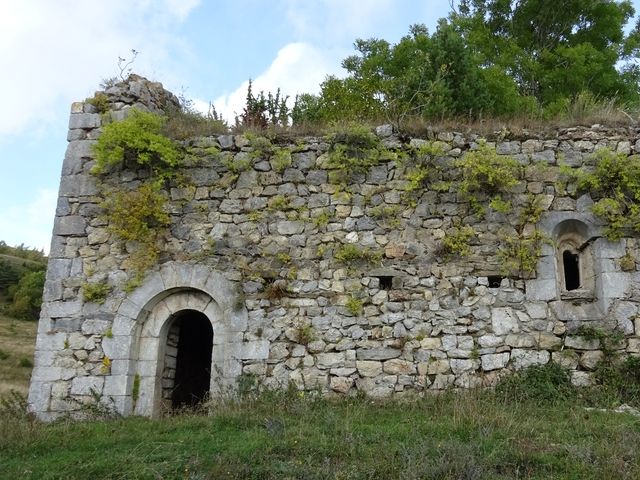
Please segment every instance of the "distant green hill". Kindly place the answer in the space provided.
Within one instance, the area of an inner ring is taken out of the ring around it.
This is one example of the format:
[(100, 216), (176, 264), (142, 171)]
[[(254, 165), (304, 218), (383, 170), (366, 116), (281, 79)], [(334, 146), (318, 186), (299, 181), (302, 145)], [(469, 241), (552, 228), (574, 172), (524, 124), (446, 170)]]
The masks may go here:
[(0, 240), (0, 312), (27, 319), (35, 319), (39, 310), (44, 280), (44, 273), (47, 263), (47, 258), (42, 251), (22, 246), (13, 247)]

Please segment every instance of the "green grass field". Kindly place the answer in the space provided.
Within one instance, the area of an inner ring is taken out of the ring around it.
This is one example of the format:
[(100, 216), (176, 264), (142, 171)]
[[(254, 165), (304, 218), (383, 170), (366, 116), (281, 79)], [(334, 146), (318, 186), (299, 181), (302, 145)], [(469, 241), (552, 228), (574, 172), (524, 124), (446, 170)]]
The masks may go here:
[(586, 410), (580, 400), (549, 404), (511, 401), (488, 392), (449, 393), (404, 401), (376, 402), (365, 399), (324, 400), (294, 393), (267, 394), (255, 400), (214, 405), (209, 415), (182, 414), (158, 420), (135, 418), (74, 422), (63, 420), (50, 425), (39, 424), (20, 414), (5, 400), (0, 418), (0, 478), (65, 479), (103, 478), (116, 479), (506, 479), (640, 479), (640, 418), (627, 414)]
[(104, 418), (104, 412), (86, 411), (90, 420), (80, 422), (62, 419), (52, 424), (40, 424), (26, 414), (25, 394), (28, 387), (37, 323), (0, 316), (0, 479), (426, 479), (640, 479), (640, 417), (625, 413), (588, 410), (588, 406), (614, 406), (626, 400), (618, 395), (622, 383), (632, 404), (638, 405), (639, 361), (627, 364), (637, 374), (619, 379), (614, 388), (576, 391), (561, 370), (543, 367), (495, 392), (484, 391), (455, 392), (383, 402), (363, 398), (325, 399), (295, 391), (264, 394), (216, 404), (196, 414), (191, 411), (157, 420), (138, 418)]

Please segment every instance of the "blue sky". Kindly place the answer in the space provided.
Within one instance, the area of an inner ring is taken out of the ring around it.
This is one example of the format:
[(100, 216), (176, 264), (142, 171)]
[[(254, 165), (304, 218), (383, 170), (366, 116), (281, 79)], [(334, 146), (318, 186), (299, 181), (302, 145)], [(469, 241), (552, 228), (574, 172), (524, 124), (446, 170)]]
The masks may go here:
[[(376, 37), (396, 43), (413, 23), (424, 23), (433, 31), (438, 19), (449, 14), (449, 0), (94, 0), (0, 0), (0, 63), (4, 72), (0, 80), (0, 239), (11, 245), (23, 244), (48, 251), (55, 207), (60, 170), (65, 148), (70, 103), (93, 95), (102, 79), (116, 75), (118, 56), (130, 58), (131, 48), (140, 52), (133, 65), (136, 72), (162, 83), (176, 94), (182, 92), (202, 107), (212, 100), (219, 111), (229, 118), (242, 109), (248, 79), (253, 78), (256, 90), (275, 91), (277, 87), (293, 97), (296, 93), (315, 92), (327, 74), (343, 75), (340, 61), (352, 52), (354, 39)], [(640, 0), (635, 0), (634, 5), (638, 11)]]

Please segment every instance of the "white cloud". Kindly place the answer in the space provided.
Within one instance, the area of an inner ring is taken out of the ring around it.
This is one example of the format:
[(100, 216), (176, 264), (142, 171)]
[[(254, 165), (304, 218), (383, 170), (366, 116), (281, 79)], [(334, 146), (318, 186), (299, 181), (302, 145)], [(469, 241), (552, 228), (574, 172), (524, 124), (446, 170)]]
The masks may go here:
[(200, 0), (164, 0), (168, 13), (172, 15), (178, 16), (179, 20), (182, 21), (186, 18), (193, 9), (199, 5)]
[(116, 66), (118, 56), (129, 56), (131, 48), (142, 52), (135, 63), (136, 71), (157, 73), (156, 69), (161, 65), (167, 72), (167, 79), (174, 77), (168, 59), (170, 50), (183, 47), (173, 30), (198, 4), (200, 0), (165, 0), (161, 3), (149, 0), (120, 0), (98, 1), (74, 0), (21, 0), (3, 3), (0, 19), (0, 62), (5, 72), (0, 78), (0, 89), (3, 107), (0, 117), (0, 136), (19, 133), (42, 122), (50, 121), (57, 114), (56, 107), (92, 94), (102, 77), (109, 77), (118, 73)]
[(2, 240), (11, 245), (19, 245), (27, 239), (28, 243), (26, 246), (49, 251), (50, 244), (57, 199), (57, 191), (52, 189), (41, 189), (36, 193), (33, 201), (24, 205), (14, 205), (2, 210), (0, 214), (0, 232), (2, 232)]
[(374, 30), (379, 24), (393, 15), (398, 3), (391, 0), (361, 0), (347, 2), (343, 0), (323, 0), (315, 2), (309, 2), (305, 0), (287, 0), (287, 17), (299, 38), (311, 40), (315, 43), (332, 44), (342, 44), (346, 41), (350, 43), (360, 37), (366, 37), (376, 34)]
[[(291, 43), (280, 49), (276, 57), (267, 70), (252, 80), (253, 93), (257, 95), (260, 91), (275, 93), (279, 87), (283, 95), (290, 95), (291, 102), (297, 93), (318, 93), (320, 84), (328, 74), (337, 74), (340, 70), (339, 64), (335, 60), (336, 56), (332, 52), (320, 49), (305, 43)], [(236, 115), (241, 113), (245, 104), (248, 82), (247, 80), (231, 93), (220, 97), (214, 101), (214, 105), (219, 114), (231, 123)], [(196, 102), (196, 106), (206, 109), (204, 102)]]

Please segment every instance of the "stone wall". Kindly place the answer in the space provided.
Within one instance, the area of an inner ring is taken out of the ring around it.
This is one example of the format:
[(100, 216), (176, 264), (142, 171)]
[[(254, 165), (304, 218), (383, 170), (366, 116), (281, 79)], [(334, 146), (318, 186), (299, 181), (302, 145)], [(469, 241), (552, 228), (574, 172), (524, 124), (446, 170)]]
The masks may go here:
[[(387, 150), (404, 159), (385, 160), (362, 173), (348, 175), (331, 168), (326, 136), (272, 141), (271, 154), (250, 135), (221, 135), (184, 141), (186, 183), (167, 188), (171, 225), (163, 238), (161, 259), (132, 293), (123, 288), (131, 276), (126, 261), (135, 245), (121, 244), (101, 215), (99, 179), (89, 173), (94, 160), (91, 148), (106, 118), (87, 102), (72, 104), (68, 148), (64, 161), (29, 400), (30, 408), (43, 420), (82, 411), (82, 404), (99, 399), (124, 414), (158, 415), (162, 397), (167, 398), (166, 352), (177, 342), (170, 332), (172, 316), (187, 309), (205, 313), (214, 329), (210, 392), (215, 395), (234, 389), (240, 379), (250, 378), (265, 387), (284, 388), (292, 382), (300, 389), (347, 395), (360, 391), (375, 397), (445, 389), (493, 386), (503, 375), (527, 366), (555, 361), (570, 369), (575, 384), (589, 385), (596, 362), (603, 356), (600, 340), (583, 335), (584, 327), (623, 334), (615, 346), (619, 353), (640, 354), (638, 243), (633, 237), (611, 242), (602, 237), (602, 223), (592, 215), (590, 195), (570, 196), (562, 184), (558, 164), (587, 169), (594, 164), (593, 152), (602, 147), (630, 155), (640, 150), (638, 129), (596, 126), (559, 129), (545, 133), (496, 134), (486, 138), (499, 154), (512, 157), (522, 166), (523, 179), (511, 192), (512, 210), (500, 214), (489, 208), (480, 216), (458, 190), (455, 180), (458, 159), (479, 146), (480, 135), (432, 131), (426, 139), (399, 137), (386, 125), (375, 130)], [(135, 76), (130, 82), (107, 89), (111, 120), (121, 120), (132, 107), (159, 111), (178, 102), (160, 86)], [(535, 273), (504, 274), (499, 253), (507, 236), (538, 227), (551, 242), (544, 243)], [(438, 168), (431, 185), (409, 193), (411, 166), (427, 141), (441, 150), (434, 160)], [(567, 291), (562, 281), (563, 267), (560, 245), (566, 239), (574, 239), (581, 263), (582, 288)], [(445, 253), (442, 240), (466, 225), (474, 227), (468, 256)], [(103, 305), (83, 300), (83, 284), (103, 281), (112, 288)], [(518, 224), (521, 210), (535, 197), (544, 213), (537, 225)], [(112, 175), (124, 187), (144, 181), (144, 173), (126, 169)], [(291, 151), (291, 165), (280, 164), (272, 153), (279, 148)], [(361, 256), (339, 260), (347, 245)], [(249, 165), (242, 172), (229, 171), (229, 165)]]

